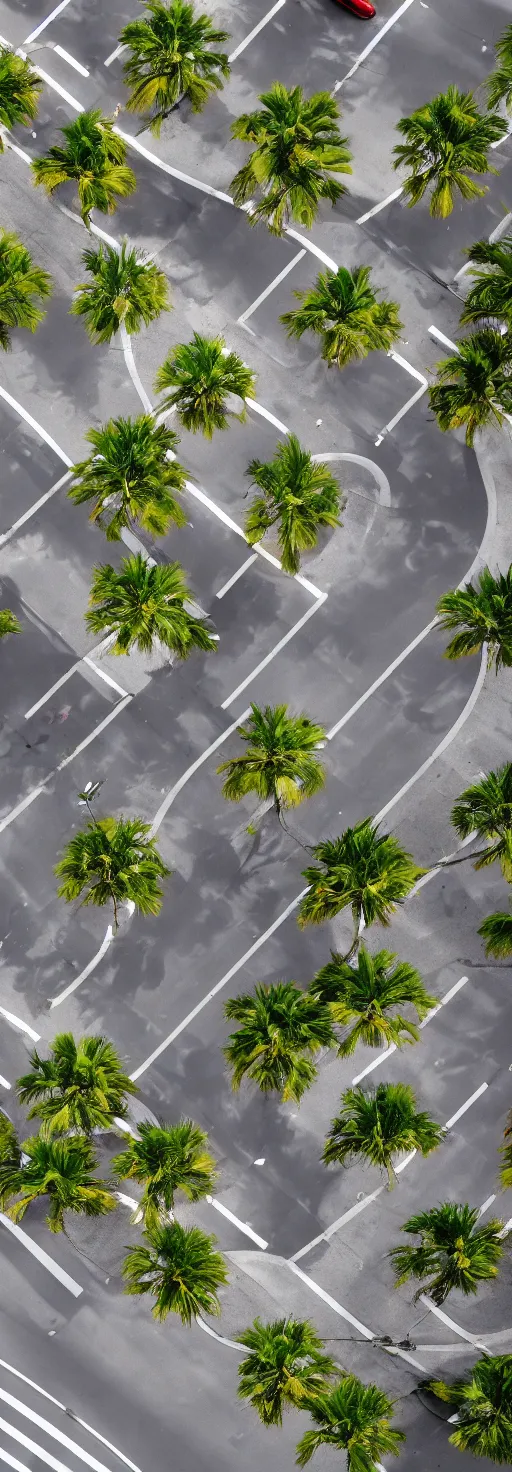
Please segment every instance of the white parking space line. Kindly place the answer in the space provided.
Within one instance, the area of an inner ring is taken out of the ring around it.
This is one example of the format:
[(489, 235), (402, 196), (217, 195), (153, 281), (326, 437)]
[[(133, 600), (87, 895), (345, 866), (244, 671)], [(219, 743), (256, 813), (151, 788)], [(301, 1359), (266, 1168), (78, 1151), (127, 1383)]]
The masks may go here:
[(0, 384), (0, 397), (4, 399), (19, 415), (22, 419), (32, 427), (37, 433), (53, 450), (57, 455), (68, 467), (72, 468), (73, 462), (53, 439), (16, 399), (11, 395)]
[(382, 673), (345, 714), (327, 733), (327, 739), (332, 740), (338, 733), (367, 701), (394, 672), (404, 661), (408, 656), (428, 635), (438, 622), (437, 616), (424, 628)]
[(298, 242), (308, 251), (317, 257), (320, 261), (331, 269), (337, 271), (337, 264), (331, 257), (327, 256), (325, 252), (313, 242), (291, 227), (285, 227), (285, 234)]
[(258, 560), (258, 553), (253, 553), (238, 569), (219, 590), (216, 595), (217, 599), (222, 599), (225, 595), (236, 583), (249, 567)]
[[(69, 1408), (27, 1376), (4, 1360), (0, 1358), (0, 1367), (9, 1372), (36, 1391), (60, 1410), (69, 1414)], [(117, 1448), (86, 1422), (72, 1412), (74, 1420), (110, 1450), (134, 1472), (140, 1472), (139, 1468)], [(22, 1472), (27, 1472), (25, 1467)]]
[(233, 702), (261, 672), (272, 661), (325, 602), (328, 594), (322, 594), (320, 599), (318, 599), (283, 637), (255, 668), (239, 685), (221, 705), (221, 709), (227, 709)]
[(104, 66), (109, 67), (112, 63), (123, 51), (128, 48), (124, 45), (120, 43), (104, 62)]
[(57, 43), (53, 48), (54, 52), (57, 54), (83, 76), (87, 78), (90, 74), (88, 70), (68, 52)]
[(68, 471), (14, 523), (11, 526), (6, 532), (0, 534), (0, 547), (14, 536), (18, 530), (40, 510), (42, 506), (56, 494), (71, 478), (71, 472)]
[(212, 186), (173, 167), (142, 145), (137, 138), (127, 134), (116, 125), (114, 125), (114, 131), (131, 147), (156, 166), (169, 175), (178, 179), (207, 194), (233, 206), (233, 201), (230, 195), (216, 189)]
[(454, 1330), (459, 1336), (479, 1349), (486, 1351), (486, 1347), (480, 1340), (479, 1336), (469, 1333), (460, 1326), (433, 1302), (427, 1294), (420, 1294), (419, 1301), (424, 1305), (449, 1328)]
[(483, 1093), (487, 1090), (488, 1085), (485, 1081), (479, 1087), (445, 1124), (446, 1129), (451, 1129), (467, 1111), (477, 1099), (481, 1097)]
[(419, 1025), (421, 1031), (433, 1018), (459, 991), (469, 980), (469, 976), (465, 975), (458, 980), (431, 1010)]
[(260, 21), (239, 45), (235, 49), (228, 57), (228, 61), (231, 63), (242, 53), (251, 42), (270, 21), (286, 2), (286, 0), (278, 0), (271, 9)]
[(356, 220), (357, 225), (362, 225), (398, 198), (399, 198), (403, 191), (403, 186), (402, 185)]
[(243, 1233), (256, 1243), (263, 1251), (268, 1247), (268, 1242), (260, 1236), (247, 1224), (243, 1222), (235, 1215), (219, 1200), (208, 1195), (206, 1199), (215, 1209), (230, 1221)]
[(397, 1044), (391, 1044), (387, 1049), (382, 1052), (365, 1068), (351, 1080), (351, 1085), (355, 1086), (365, 1077), (376, 1069), (383, 1062), (397, 1050)]
[(11, 1090), (11, 1085), (0, 1073), (0, 1086), (7, 1090)]
[(272, 424), (280, 432), (286, 435), (290, 432), (287, 427), (280, 421), (268, 410), (258, 402), (249, 398), (244, 402), (258, 414)]
[(496, 1193), (492, 1193), (482, 1204), (479, 1209), (479, 1218), (486, 1213), (487, 1210), (489, 1209), (496, 1199)]
[(71, 0), (61, 0), (50, 13), (25, 39), (24, 45), (34, 41), (43, 31), (67, 6)]
[(40, 1041), (40, 1036), (30, 1025), (8, 1010), (4, 1007), (0, 1005), (0, 1014), (16, 1028), (24, 1032), (35, 1042)]
[(130, 693), (124, 699), (119, 701), (104, 719), (80, 744), (53, 769), (39, 786), (26, 795), (0, 822), (0, 834), (4, 830), (42, 794), (58, 772), (64, 769), (94, 741), (102, 732), (126, 707), (133, 697)]
[(512, 1216), (504, 1225), (504, 1226), (499, 1234), (499, 1238), (504, 1238), (512, 1229)]
[(24, 1231), (8, 1217), (0, 1212), (0, 1224), (8, 1230), (26, 1249), (33, 1256), (75, 1297), (80, 1296), (83, 1291), (82, 1287), (57, 1263)]
[[(356, 1318), (336, 1300), (300, 1269), (293, 1260), (288, 1260), (287, 1267), (298, 1277), (321, 1299), (340, 1316), (349, 1323), (367, 1340), (372, 1341), (376, 1336), (369, 1328)], [(426, 1373), (425, 1367), (406, 1352), (393, 1346), (389, 1349), (397, 1356), (402, 1358), (417, 1368)]]
[(351, 78), (366, 59), (380, 42), (386, 34), (409, 8), (414, 0), (404, 0), (401, 5), (385, 23), (364, 49), (353, 65), (347, 73), (341, 80), (337, 82), (333, 90), (334, 95), (346, 81)]
[(88, 655), (85, 655), (80, 663), (86, 663), (98, 676), (101, 679), (123, 697), (129, 694), (108, 674), (99, 668)]
[[(257, 309), (261, 304), (287, 276), (301, 259), (306, 255), (306, 251), (303, 247), (287, 264), (251, 304), (246, 310), (238, 319), (239, 324), (244, 324), (247, 320)], [(285, 0), (281, 0), (281, 3), (285, 3)]]
[(155, 837), (166, 815), (178, 794), (195, 773), (220, 746), (236, 731), (239, 726), (252, 712), (249, 706), (234, 722), (215, 739), (187, 769), (169, 791), (158, 809), (151, 826), (150, 837)]
[(76, 991), (78, 987), (82, 984), (102, 960), (112, 941), (114, 933), (112, 924), (109, 924), (106, 931), (105, 936), (98, 951), (82, 971), (65, 989), (50, 1000), (50, 1010), (52, 1010), (63, 1002), (69, 996)]

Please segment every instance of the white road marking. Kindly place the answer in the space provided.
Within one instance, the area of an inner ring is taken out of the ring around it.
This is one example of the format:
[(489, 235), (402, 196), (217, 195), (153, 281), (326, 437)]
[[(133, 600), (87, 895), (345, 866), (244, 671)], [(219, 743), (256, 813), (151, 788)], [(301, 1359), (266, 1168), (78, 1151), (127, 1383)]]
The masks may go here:
[(95, 1472), (107, 1472), (105, 1465), (84, 1449), (64, 1432), (54, 1426), (45, 1418), (7, 1391), (0, 1387), (0, 1399), (12, 1409), (36, 1426), (49, 1437), (58, 1442), (69, 1451), (78, 1459), (83, 1462)]
[(243, 1222), (235, 1215), (218, 1199), (207, 1195), (206, 1199), (215, 1209), (229, 1220), (243, 1233), (256, 1243), (263, 1251), (268, 1247), (268, 1242), (260, 1236), (247, 1224)]
[(470, 1334), (461, 1327), (433, 1302), (427, 1294), (420, 1294), (420, 1301), (437, 1317), (447, 1326), (455, 1331), (459, 1336), (478, 1348), (486, 1352), (486, 1346), (481, 1341), (479, 1336)]
[(8, 149), (16, 154), (23, 159), (23, 161), (30, 165), (32, 161), (31, 157), (12, 140), (8, 129), (0, 125), (0, 133)]
[(357, 225), (362, 225), (390, 204), (400, 197), (403, 192), (403, 185), (394, 191), (356, 220)]
[(512, 131), (512, 119), (504, 119), (505, 122), (507, 122), (507, 130), (505, 134), (500, 139), (493, 142), (490, 146), (493, 149), (500, 147), (507, 139), (510, 135)]
[(270, 21), (273, 17), (282, 7), (285, 3), (285, 0), (278, 0), (271, 9), (260, 21), (239, 45), (235, 49), (228, 57), (228, 61), (231, 63), (243, 52), (250, 43), (258, 34)]
[(120, 43), (115, 49), (103, 63), (105, 67), (109, 67), (112, 63), (123, 51), (127, 49), (126, 45)]
[(0, 1074), (0, 1087), (10, 1090), (12, 1085)]
[(70, 1469), (61, 1461), (48, 1452), (40, 1446), (32, 1439), (27, 1436), (1, 1417), (0, 1418), (0, 1427), (6, 1434), (10, 1436), (34, 1455), (38, 1459), (53, 1469), (53, 1472), (70, 1472)]
[(228, 983), (274, 933), (295, 909), (306, 892), (304, 889), (286, 908), (276, 920), (253, 944), (208, 993), (191, 1011), (182, 1021), (157, 1047), (149, 1056), (130, 1076), (132, 1081), (136, 1081), (166, 1050), (200, 1013), (204, 1008)]
[(496, 1199), (496, 1193), (492, 1193), (482, 1204), (479, 1209), (479, 1218), (489, 1209)]
[[(70, 1409), (31, 1379), (4, 1360), (0, 1358), (0, 1367), (8, 1371), (36, 1391), (60, 1410), (66, 1412)], [(117, 1448), (92, 1427), (73, 1412), (73, 1419), (110, 1450), (131, 1469), (131, 1472), (142, 1472), (139, 1468)], [(25, 1467), (22, 1472), (27, 1472)]]
[[(249, 306), (246, 310), (238, 319), (239, 324), (244, 324), (247, 320), (268, 297), (274, 290), (286, 277), (296, 265), (307, 254), (304, 247), (288, 263), (281, 271)], [(285, 0), (280, 0), (280, 4), (285, 3)]]
[(499, 1234), (499, 1238), (504, 1238), (512, 1229), (512, 1217), (507, 1220)]
[(251, 709), (249, 706), (240, 716), (215, 739), (187, 769), (170, 790), (159, 807), (151, 825), (150, 834), (151, 839), (156, 835), (168, 811), (178, 794), (190, 779), (209, 757), (214, 752), (231, 736), (251, 713)]
[(390, 677), (409, 655), (428, 635), (438, 622), (437, 616), (423, 629), (382, 673), (346, 713), (330, 730), (327, 734), (327, 739), (332, 740), (338, 733), (386, 680)]
[(82, 971), (62, 992), (52, 998), (50, 1002), (50, 1011), (59, 1005), (82, 984), (100, 962), (111, 944), (113, 937), (113, 929), (112, 924), (109, 924), (99, 950)]
[(458, 992), (469, 980), (469, 976), (465, 975), (458, 980), (431, 1010), (419, 1025), (421, 1031), (432, 1019)]
[(252, 399), (245, 400), (248, 407), (272, 424), (280, 432), (284, 434), (289, 434), (289, 429), (268, 410), (264, 406)]
[(397, 1045), (392, 1043), (389, 1047), (378, 1055), (369, 1065), (351, 1080), (352, 1087), (356, 1085), (365, 1077), (372, 1072), (395, 1051), (397, 1051)]
[(13, 1472), (27, 1472), (26, 1464), (22, 1464), (18, 1459), (6, 1451), (1, 1449), (0, 1450), (0, 1460), (5, 1463), (15, 1471)]
[(228, 514), (208, 497), (204, 491), (189, 481), (186, 481), (186, 488), (191, 494), (204, 505), (226, 525), (245, 541), (246, 539), (244, 532)]
[(435, 325), (431, 324), (428, 329), (429, 334), (442, 344), (452, 351), (458, 353), (457, 344), (450, 339), (441, 331)]
[(57, 54), (83, 76), (87, 78), (90, 74), (86, 68), (61, 46), (57, 44), (53, 48), (54, 52)]
[(173, 167), (153, 153), (140, 143), (138, 139), (126, 133), (114, 124), (114, 131), (131, 147), (156, 166), (169, 175), (196, 188), (201, 191), (233, 206), (233, 200), (230, 196), (199, 180)]
[(66, 7), (70, 2), (70, 0), (59, 0), (59, 2), (51, 12), (25, 39), (24, 45), (34, 41), (42, 32)]
[(385, 1186), (381, 1185), (363, 1199), (358, 1201), (333, 1223), (317, 1236), (306, 1244), (289, 1259), (294, 1263), (323, 1241), (328, 1241), (339, 1229), (343, 1225), (358, 1215), (383, 1192)]
[(323, 604), (327, 598), (327, 594), (322, 594), (320, 598), (315, 602), (287, 633), (239, 685), (221, 705), (221, 709), (227, 709), (233, 702), (290, 641)]
[(216, 595), (217, 599), (222, 599), (225, 595), (234, 585), (250, 566), (258, 559), (258, 553), (253, 553), (238, 569), (219, 590)]
[(146, 413), (153, 415), (153, 406), (142, 384), (135, 362), (130, 336), (127, 331), (125, 324), (121, 321), (120, 328), (120, 337), (123, 349), (124, 358), (131, 378), (138, 396)]
[(99, 668), (88, 655), (84, 655), (81, 662), (86, 664), (105, 682), (119, 694), (123, 697), (128, 694), (125, 689), (118, 684), (109, 674)]
[(26, 1033), (35, 1042), (40, 1041), (40, 1036), (30, 1025), (8, 1010), (4, 1007), (0, 1005), (0, 1014), (15, 1027)]
[[(246, 1351), (246, 1347), (219, 1334), (201, 1318), (200, 1314), (196, 1314), (196, 1322), (201, 1329), (211, 1337), (225, 1345), (245, 1355)], [(22, 1469), (22, 1472), (26, 1472), (26, 1469)]]
[(61, 489), (71, 478), (71, 472), (68, 471), (37, 501), (5, 532), (0, 535), (0, 547), (6, 542), (11, 539), (20, 528), (37, 513), (37, 511)]
[(356, 453), (348, 452), (324, 452), (312, 455), (313, 460), (323, 462), (344, 461), (361, 465), (369, 470), (377, 482), (379, 493), (378, 504), (387, 508), (391, 508), (391, 491), (389, 479), (379, 465), (371, 459)]
[(446, 1129), (452, 1128), (471, 1106), (488, 1088), (488, 1084), (484, 1082), (479, 1087), (445, 1124)]
[[(367, 1326), (357, 1319), (337, 1301), (299, 1268), (294, 1261), (290, 1260), (286, 1263), (290, 1270), (306, 1284), (311, 1290), (339, 1315), (354, 1327), (365, 1339), (370, 1341), (375, 1340), (376, 1336)], [(416, 1368), (427, 1373), (422, 1365), (406, 1352), (394, 1347), (389, 1347), (390, 1352), (412, 1364)]]
[(72, 468), (73, 462), (62, 450), (53, 439), (16, 399), (11, 395), (0, 385), (0, 396), (18, 413), (20, 417), (34, 429), (37, 433), (53, 450), (56, 454), (68, 467)]
[(83, 1288), (63, 1269), (22, 1229), (5, 1215), (0, 1212), (0, 1223), (45, 1267), (74, 1297), (78, 1297), (83, 1292)]
[(333, 90), (333, 96), (347, 80), (350, 79), (387, 33), (408, 9), (414, 0), (404, 0), (401, 5), (385, 23), (364, 49), (356, 61), (348, 72), (341, 80), (337, 82)]
[[(380, 823), (394, 807), (425, 773), (451, 743), (467, 719), (475, 705), (484, 682), (487, 670), (487, 652), (485, 646), (482, 652), (480, 670), (476, 682), (463, 710), (450, 730), (431, 754), (422, 765), (383, 808), (376, 816), (375, 822)], [(437, 868), (431, 871), (419, 881), (419, 888), (442, 870)], [(460, 845), (461, 849), (471, 840), (467, 839)]]
[(409, 1164), (417, 1154), (417, 1150), (414, 1149), (408, 1153), (402, 1161), (398, 1163), (394, 1169), (396, 1175), (400, 1174)]
[(28, 808), (31, 804), (47, 787), (58, 772), (64, 769), (93, 742), (110, 723), (114, 719), (120, 714), (132, 699), (132, 695), (127, 695), (124, 699), (119, 701), (99, 725), (66, 757), (48, 775), (38, 787), (26, 795), (0, 822), (0, 833), (4, 831), (20, 814)]
[(299, 243), (308, 251), (314, 255), (324, 264), (336, 272), (338, 268), (337, 263), (330, 257), (318, 246), (291, 227), (286, 227), (284, 233)]

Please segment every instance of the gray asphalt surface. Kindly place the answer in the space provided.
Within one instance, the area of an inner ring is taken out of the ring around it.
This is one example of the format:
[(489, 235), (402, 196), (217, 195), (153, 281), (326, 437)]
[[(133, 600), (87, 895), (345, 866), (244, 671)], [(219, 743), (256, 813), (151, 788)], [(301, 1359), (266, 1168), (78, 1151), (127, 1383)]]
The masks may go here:
[[(314, 612), (315, 595), (258, 558), (220, 599), (216, 596), (246, 561), (248, 548), (213, 508), (243, 524), (249, 459), (271, 457), (281, 431), (254, 413), (209, 445), (183, 432), (180, 453), (192, 481), (214, 506), (186, 492), (187, 527), (160, 542), (157, 556), (183, 562), (195, 595), (220, 633), (218, 653), (172, 669), (143, 660), (102, 657), (100, 669), (122, 688), (116, 690), (81, 658), (93, 648), (82, 624), (93, 565), (126, 552), (102, 539), (60, 489), (5, 542), (1, 538), (62, 477), (66, 466), (5, 401), (0, 404), (3, 486), (0, 544), (1, 598), (22, 618), (24, 636), (2, 646), (1, 790), (2, 1004), (46, 1039), (60, 1028), (106, 1031), (136, 1070), (224, 978), (224, 985), (140, 1078), (143, 1103), (168, 1118), (188, 1112), (207, 1129), (220, 1167), (219, 1202), (269, 1244), (264, 1253), (231, 1221), (205, 1203), (193, 1214), (231, 1257), (231, 1286), (223, 1300), (222, 1333), (235, 1334), (256, 1314), (295, 1311), (314, 1318), (343, 1365), (390, 1388), (409, 1439), (399, 1465), (469, 1471), (470, 1461), (449, 1449), (445, 1427), (415, 1390), (421, 1371), (459, 1370), (474, 1358), (473, 1347), (393, 1285), (386, 1256), (411, 1210), (448, 1197), (483, 1204), (496, 1192), (497, 1148), (510, 1098), (506, 978), (484, 965), (475, 930), (504, 889), (492, 870), (483, 877), (466, 864), (429, 883), (392, 924), (388, 946), (418, 965), (430, 990), (441, 997), (467, 972), (470, 979), (423, 1031), (421, 1048), (392, 1055), (373, 1076), (412, 1081), (424, 1106), (444, 1123), (487, 1083), (430, 1161), (409, 1163), (396, 1193), (363, 1202), (381, 1183), (372, 1171), (326, 1171), (318, 1159), (341, 1090), (369, 1063), (362, 1049), (344, 1063), (327, 1057), (300, 1110), (230, 1088), (223, 1070), (224, 1000), (260, 980), (289, 975), (304, 983), (347, 934), (346, 922), (300, 934), (293, 913), (309, 844), (388, 804), (457, 721), (473, 689), (479, 666), (443, 664), (440, 636), (428, 634), (328, 744), (326, 790), (289, 822), (297, 841), (268, 817), (254, 836), (246, 832), (253, 804), (224, 804), (215, 767), (239, 747), (230, 734), (178, 794), (160, 831), (160, 846), (173, 871), (159, 919), (126, 923), (97, 971), (54, 1011), (47, 1006), (78, 976), (102, 942), (108, 917), (64, 908), (56, 898), (52, 864), (82, 815), (76, 795), (90, 778), (102, 778), (101, 810), (152, 816), (181, 774), (255, 701), (285, 700), (332, 726), (430, 623), (439, 594), (465, 577), (483, 537), (488, 505), (477, 461), (457, 436), (440, 436), (422, 399), (381, 436), (420, 384), (404, 367), (380, 354), (339, 376), (319, 361), (313, 342), (290, 346), (278, 318), (320, 269), (308, 251), (255, 309), (254, 303), (301, 251), (301, 242), (250, 229), (243, 214), (133, 152), (138, 192), (101, 226), (156, 253), (171, 282), (174, 311), (135, 341), (135, 357), (147, 393), (166, 351), (196, 328), (221, 332), (257, 371), (257, 400), (315, 451), (363, 457), (337, 466), (348, 501), (341, 528), (304, 561), (303, 574), (328, 597)], [(147, 1310), (120, 1295), (119, 1264), (129, 1228), (121, 1208), (116, 1225), (72, 1232), (74, 1243), (50, 1238), (37, 1212), (26, 1229), (85, 1290), (76, 1301), (5, 1229), (0, 1353), (98, 1429), (141, 1468), (168, 1468), (169, 1444), (178, 1465), (259, 1463), (268, 1448), (277, 1467), (290, 1467), (302, 1421), (291, 1416), (283, 1433), (264, 1432), (235, 1400), (235, 1353), (194, 1330), (152, 1324)], [(477, 87), (490, 70), (493, 43), (509, 17), (504, 4), (413, 3), (339, 92), (355, 161), (347, 197), (317, 221), (311, 240), (336, 260), (371, 263), (378, 285), (401, 304), (404, 327), (398, 353), (425, 375), (442, 353), (427, 335), (432, 322), (453, 338), (459, 303), (448, 291), (469, 242), (494, 229), (510, 208), (511, 142), (495, 151), (496, 174), (483, 201), (457, 208), (446, 225), (394, 202), (360, 226), (357, 220), (399, 186), (389, 162), (397, 117), (450, 82)], [(16, 333), (1, 383), (72, 459), (81, 457), (88, 425), (141, 407), (119, 350), (93, 349), (68, 309), (86, 239), (82, 226), (32, 190), (26, 162), (9, 152), (2, 161), (1, 214), (55, 278), (46, 322), (33, 339)], [(246, 151), (230, 140), (230, 121), (274, 80), (331, 89), (397, 8), (388, 0), (366, 27), (333, 4), (288, 1), (235, 61), (228, 86), (199, 118), (183, 105), (157, 140), (141, 140), (161, 162), (225, 192)], [(104, 68), (124, 22), (139, 12), (134, 0), (103, 6), (72, 0), (39, 37), (41, 66), (79, 103), (111, 110), (122, 98), (121, 61)], [(448, 1313), (471, 1334), (499, 1334), (512, 1323), (509, 1267), (469, 1305), (450, 1298)], [(361, 1211), (302, 1255), (299, 1267), (372, 1334), (415, 1342), (415, 1365), (372, 1344), (283, 1264), (360, 1202)], [(29, 155), (44, 152), (74, 105), (46, 87), (33, 133), (20, 130), (15, 140)], [(0, 34), (18, 45), (45, 16), (39, 5), (0, 0)], [(264, 3), (210, 7), (237, 47), (265, 14)], [(25, 1065), (30, 1038), (2, 1022), (0, 1075), (11, 1084)], [(52, 50), (57, 43), (91, 72), (86, 79)], [(25, 1385), (23, 1404), (60, 1422)], [(70, 670), (69, 678), (27, 720), (27, 712)], [(11, 1408), (16, 1430), (31, 1433), (26, 1411)], [(65, 1422), (78, 1447), (91, 1451), (88, 1434)], [(4, 1444), (30, 1464), (31, 1453), (15, 1436)], [(39, 1427), (42, 1461), (48, 1461), (53, 1438)], [(511, 1204), (498, 1194), (490, 1209), (507, 1218)], [(133, 137), (138, 123), (123, 112), (118, 122)], [(75, 1447), (66, 1454), (70, 1472), (84, 1461)], [(91, 1449), (109, 1471), (120, 1460)], [(17, 1114), (11, 1090), (3, 1106)], [(504, 760), (507, 732), (496, 743)], [(6, 1371), (0, 1387), (14, 1394)], [(422, 863), (422, 834), (413, 849)]]

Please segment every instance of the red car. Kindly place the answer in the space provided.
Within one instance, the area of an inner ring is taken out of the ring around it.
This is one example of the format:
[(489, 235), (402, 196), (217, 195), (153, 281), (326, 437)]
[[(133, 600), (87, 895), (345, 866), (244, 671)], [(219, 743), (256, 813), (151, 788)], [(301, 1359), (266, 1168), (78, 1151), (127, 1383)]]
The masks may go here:
[(359, 17), (365, 19), (369, 19), (375, 17), (376, 13), (375, 7), (370, 0), (337, 0), (337, 3)]

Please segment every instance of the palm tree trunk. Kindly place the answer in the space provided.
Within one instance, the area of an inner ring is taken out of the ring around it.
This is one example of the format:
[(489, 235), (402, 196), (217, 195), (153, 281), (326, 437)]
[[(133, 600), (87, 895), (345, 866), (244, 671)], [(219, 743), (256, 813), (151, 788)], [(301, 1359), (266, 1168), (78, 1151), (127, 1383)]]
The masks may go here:
[(358, 950), (360, 942), (360, 938), (362, 931), (362, 911), (357, 909), (352, 939), (349, 951), (341, 958), (344, 963), (349, 963)]
[(388, 1179), (388, 1190), (393, 1190), (399, 1182), (390, 1159), (386, 1159), (386, 1168)]

